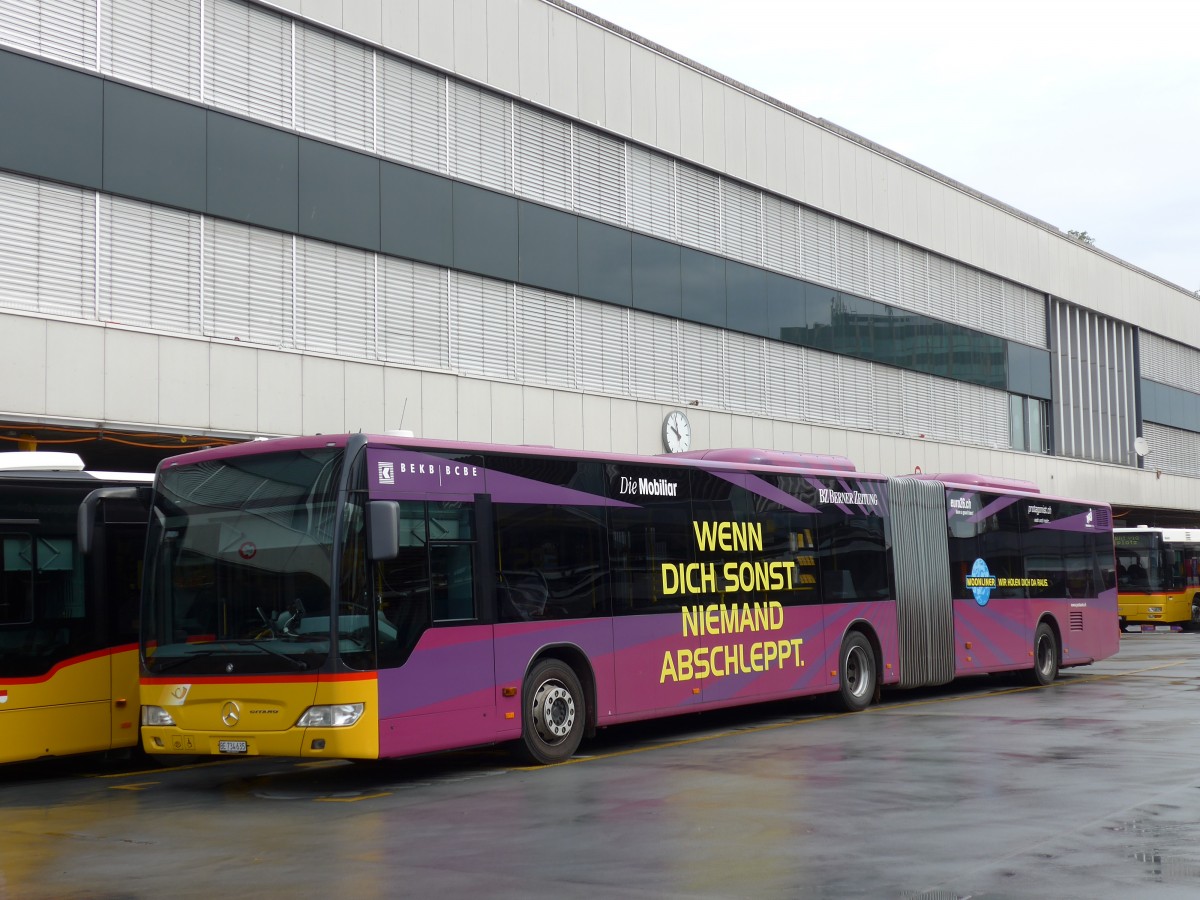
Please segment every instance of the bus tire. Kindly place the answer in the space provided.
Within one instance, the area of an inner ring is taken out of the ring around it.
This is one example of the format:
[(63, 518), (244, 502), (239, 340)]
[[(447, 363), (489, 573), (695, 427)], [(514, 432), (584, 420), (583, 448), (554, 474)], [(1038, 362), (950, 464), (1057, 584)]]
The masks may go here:
[(563, 762), (575, 753), (582, 739), (587, 721), (585, 696), (580, 681), (572, 668), (563, 661), (551, 658), (543, 660), (534, 666), (525, 680), (523, 691), (523, 712), (522, 737), (519, 749), (520, 755), (530, 763), (545, 765)]
[(868, 707), (874, 698), (877, 686), (877, 673), (875, 656), (868, 640), (858, 631), (847, 633), (843, 640), (839, 655), (839, 681), (838, 702), (845, 711), (852, 712), (860, 711)]
[(1049, 685), (1056, 679), (1059, 669), (1059, 651), (1058, 642), (1053, 630), (1046, 622), (1040, 622), (1035, 632), (1033, 646), (1033, 652), (1034, 664), (1030, 674), (1030, 682), (1035, 685), (1042, 686)]

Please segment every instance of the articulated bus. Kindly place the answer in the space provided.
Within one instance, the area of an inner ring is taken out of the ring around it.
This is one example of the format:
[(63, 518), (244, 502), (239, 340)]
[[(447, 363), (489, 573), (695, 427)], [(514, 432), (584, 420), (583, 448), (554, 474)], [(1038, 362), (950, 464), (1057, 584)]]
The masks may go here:
[(394, 757), (509, 742), (530, 762), (545, 764), (569, 759), (584, 736), (616, 723), (827, 692), (852, 711), (876, 701), (880, 688), (940, 685), (965, 675), (1022, 671), (1036, 684), (1049, 684), (1063, 667), (1084, 665), (1116, 653), (1119, 641), (1110, 507), (1047, 496), (1028, 483), (960, 475), (891, 478), (860, 473), (845, 458), (750, 450), (714, 450), (645, 457), (356, 434), (278, 439), (192, 453), (162, 461), (156, 475), (142, 613), (142, 737), (147, 753), (354, 758)]
[(1143, 628), (1169, 627), (1174, 630), (1200, 626), (1200, 529), (1136, 527), (1114, 529), (1117, 563), (1118, 609), (1121, 627), (1136, 626)]
[(152, 476), (148, 474), (87, 472), (77, 454), (54, 452), (0, 452), (0, 544), (4, 550), (0, 586), (0, 764), (95, 751), (135, 748), (138, 743), (138, 624), (140, 584)]

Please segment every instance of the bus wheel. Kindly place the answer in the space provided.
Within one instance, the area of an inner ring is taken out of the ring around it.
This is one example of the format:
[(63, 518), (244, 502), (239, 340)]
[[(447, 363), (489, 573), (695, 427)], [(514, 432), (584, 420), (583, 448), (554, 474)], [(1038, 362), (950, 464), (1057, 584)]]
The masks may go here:
[(1034, 639), (1034, 664), (1030, 678), (1032, 684), (1043, 686), (1051, 683), (1056, 679), (1059, 668), (1059, 654), (1058, 643), (1053, 631), (1047, 623), (1043, 622), (1038, 625)]
[(538, 764), (552, 764), (567, 760), (575, 753), (581, 741), (586, 723), (586, 707), (583, 691), (578, 678), (570, 666), (557, 659), (546, 659), (536, 665), (525, 680), (524, 691), (523, 735), (520, 748), (521, 754), (527, 761)]
[(839, 702), (846, 711), (854, 712), (862, 710), (869, 706), (875, 694), (877, 677), (874, 653), (867, 639), (860, 632), (850, 632), (843, 640), (839, 656)]

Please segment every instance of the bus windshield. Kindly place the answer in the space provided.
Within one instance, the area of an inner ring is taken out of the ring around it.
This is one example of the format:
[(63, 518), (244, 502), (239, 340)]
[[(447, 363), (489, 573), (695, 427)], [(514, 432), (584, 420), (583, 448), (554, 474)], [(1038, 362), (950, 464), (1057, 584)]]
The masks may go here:
[(254, 673), (294, 673), (318, 669), (329, 654), (329, 619), (336, 497), (343, 452), (335, 447), (229, 458), (167, 468), (159, 472), (150, 527), (146, 601), (143, 619), (143, 652), (148, 673), (159, 675)]
[(1152, 532), (1142, 535), (1119, 535), (1116, 548), (1118, 587), (1119, 591), (1133, 593), (1169, 590), (1173, 587), (1171, 567), (1165, 564), (1162, 538), (1157, 532)]

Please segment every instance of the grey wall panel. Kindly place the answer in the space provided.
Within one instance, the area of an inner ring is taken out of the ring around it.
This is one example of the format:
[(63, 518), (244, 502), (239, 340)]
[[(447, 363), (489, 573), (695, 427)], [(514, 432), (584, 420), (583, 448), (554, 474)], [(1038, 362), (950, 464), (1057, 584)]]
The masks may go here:
[(735, 178), (747, 179), (747, 141), (746, 110), (747, 100), (744, 94), (726, 86), (723, 90), (724, 96), (725, 161), (724, 171)]
[(392, 5), (392, 0), (355, 0), (341, 0), (342, 14), (342, 26), (347, 32), (374, 43), (380, 43), (383, 39), (383, 6)]
[(576, 27), (578, 54), (578, 116), (585, 121), (602, 127), (606, 126), (606, 95), (605, 32), (598, 27), (582, 20), (577, 20)]
[(633, 304), (635, 308), (678, 318), (682, 315), (681, 292), (681, 248), (677, 245), (638, 234), (633, 234)]
[(661, 150), (676, 155), (680, 153), (680, 94), (679, 79), (682, 68), (678, 63), (656, 55), (655, 60), (655, 88), (657, 132), (656, 137), (658, 146)]
[(104, 82), (104, 138), (103, 189), (115, 193), (191, 209), (202, 209), (206, 201), (206, 113), (204, 109), (110, 82)]
[(709, 254), (683, 247), (681, 254), (682, 315), (690, 321), (702, 323), (722, 328), (726, 327), (728, 318), (726, 294), (726, 260)]
[[(576, 18), (562, 10), (550, 7), (547, 33), (548, 51), (549, 106), (569, 116), (579, 116), (579, 61)], [(527, 2), (540, 6), (540, 0), (527, 0)]]
[(627, 40), (616, 35), (604, 32), (604, 127), (623, 136), (629, 136), (632, 131), (631, 74), (631, 46)]
[(448, 267), (453, 263), (453, 202), (451, 181), (422, 171), (384, 162), (380, 167), (380, 214), (381, 250), (386, 253)]
[(83, 74), (0, 50), (0, 167), (58, 179), (93, 188), (100, 188), (102, 177), (102, 82)]
[(294, 135), (209, 110), (207, 130), (207, 212), (213, 215), (289, 232), (297, 232), (298, 226), (299, 139)]
[[(518, 0), (486, 0), (486, 46), (484, 50), (487, 66), (487, 83), (509, 94), (517, 95), (521, 93), (519, 46)], [(456, 14), (456, 30), (461, 26)]]
[(377, 251), (380, 246), (379, 218), (380, 202), (380, 160), (356, 152), (303, 138), (299, 145), (299, 234)]
[(454, 71), (474, 81), (487, 83), (489, 73), (488, 30), (488, 0), (451, 0), (445, 4), (453, 8), (453, 21)]
[(704, 164), (720, 172), (725, 170), (726, 154), (725, 90), (721, 84), (705, 77), (702, 83), (703, 103), (704, 154), (702, 160)]
[[(106, 362), (105, 335), (108, 330), (94, 325), (51, 322), (47, 327), (44, 374), (46, 410), (57, 416), (102, 419), (106, 413), (105, 400)], [(139, 382), (135, 383), (135, 390), (145, 390), (148, 382), (147, 371), (154, 371), (154, 356), (152, 352), (139, 354), (137, 361), (143, 366)], [(148, 337), (147, 341), (153, 343), (154, 337)]]
[(551, 48), (549, 33), (552, 8), (539, 0), (517, 0), (516, 18), (519, 30), (517, 57), (520, 96), (533, 103), (543, 106), (552, 105), (551, 66)]
[(729, 260), (726, 267), (726, 274), (728, 309), (728, 327), (734, 330), (764, 336), (769, 334), (767, 283), (768, 273), (761, 269)]
[[(184, 428), (211, 428), (210, 413), (212, 345), (199, 341), (182, 338), (158, 337), (157, 386), (160, 421)], [(241, 396), (248, 395), (254, 397), (256, 392), (247, 390), (245, 385), (257, 383), (257, 372), (249, 380), (240, 382)], [(257, 427), (257, 421), (251, 419), (239, 429), (253, 432)], [(220, 372), (224, 377), (227, 371), (221, 367)], [(240, 406), (244, 401), (239, 398), (235, 402)]]
[(767, 170), (766, 119), (767, 108), (764, 103), (756, 98), (746, 98), (745, 104), (746, 178), (753, 184), (761, 186), (766, 183)]
[[(51, 407), (47, 407), (48, 353), (48, 327), (53, 324), (44, 319), (0, 313), (0, 408), (22, 414), (45, 415)], [(36, 377), (29, 377), (30, 373), (38, 373)]]
[(420, 58), (419, 8), (422, 0), (388, 0), (382, 4), (382, 42), (385, 47), (415, 58)]
[(454, 268), (515, 282), (518, 274), (518, 201), (514, 198), (460, 183), (454, 183), (453, 190)]
[(703, 78), (698, 72), (680, 66), (677, 71), (679, 84), (678, 110), (679, 116), (679, 152), (686, 159), (702, 162), (704, 158), (705, 142), (704, 117), (704, 95)]
[(789, 116), (774, 107), (764, 106), (765, 164), (765, 177), (763, 184), (769, 191), (782, 195), (787, 195), (788, 138), (787, 121)]
[(579, 234), (579, 291), (585, 296), (611, 303), (626, 306), (632, 305), (632, 235), (629, 231), (581, 217), (578, 224)]
[(518, 210), (519, 282), (571, 295), (579, 293), (579, 270), (578, 259), (579, 233), (577, 217), (527, 202), (520, 202)]
[(656, 55), (649, 50), (634, 43), (630, 48), (630, 80), (631, 136), (635, 141), (656, 147), (658, 142), (657, 125)]
[(446, 0), (419, 0), (417, 19), (418, 47), (418, 57), (446, 70), (453, 70), (455, 66), (455, 4)]

